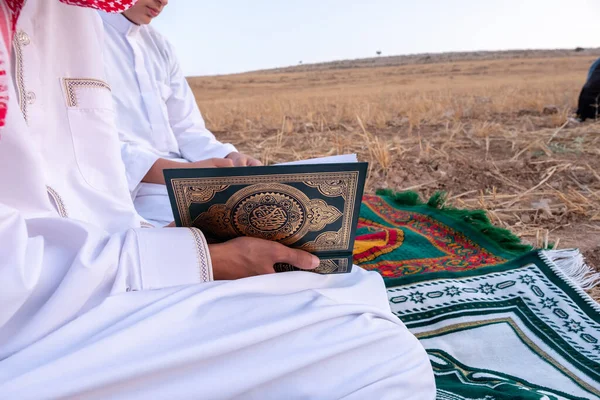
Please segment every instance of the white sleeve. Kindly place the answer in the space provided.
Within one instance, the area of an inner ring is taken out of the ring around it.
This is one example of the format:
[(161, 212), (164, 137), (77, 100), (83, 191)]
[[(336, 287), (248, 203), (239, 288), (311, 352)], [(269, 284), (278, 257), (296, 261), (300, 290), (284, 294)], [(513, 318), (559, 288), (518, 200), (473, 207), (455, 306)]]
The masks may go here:
[(160, 157), (158, 155), (135, 143), (127, 141), (126, 135), (121, 130), (119, 134), (121, 141), (121, 154), (125, 169), (129, 191), (133, 193), (140, 184), (152, 167)]
[(110, 234), (90, 224), (60, 217), (50, 202), (45, 184), (44, 164), (37, 146), (31, 139), (13, 95), (10, 99), (7, 124), (0, 131), (0, 360), (55, 330), (111, 296), (133, 290), (147, 290), (212, 281), (212, 269), (207, 243), (200, 231), (181, 228), (149, 229), (133, 229), (117, 234)]
[(175, 56), (172, 48), (167, 43), (171, 71), (170, 76), (171, 95), (166, 102), (170, 125), (174, 133), (183, 157), (192, 162), (210, 158), (223, 158), (233, 152), (237, 151), (233, 145), (221, 143), (206, 127), (192, 91), (182, 72), (178, 61)]
[(16, 210), (0, 203), (0, 359), (28, 345), (40, 337), (56, 329), (111, 296), (129, 291), (147, 290), (212, 281), (212, 269), (207, 245), (201, 232), (196, 230), (174, 228), (156, 229), (133, 229), (120, 234), (110, 235), (91, 226), (67, 219), (49, 216), (26, 219)]

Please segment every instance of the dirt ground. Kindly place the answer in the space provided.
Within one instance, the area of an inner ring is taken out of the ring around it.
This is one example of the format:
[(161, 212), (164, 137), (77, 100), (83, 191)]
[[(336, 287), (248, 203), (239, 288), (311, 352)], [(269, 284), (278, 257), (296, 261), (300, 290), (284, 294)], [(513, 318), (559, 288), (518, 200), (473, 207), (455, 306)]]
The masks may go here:
[(525, 241), (542, 248), (580, 248), (589, 264), (600, 271), (600, 122), (578, 123), (571, 119), (588, 67), (600, 54), (597, 49), (582, 52), (557, 51), (504, 53), (471, 53), (431, 56), (350, 61), (228, 76), (191, 78), (190, 82), (209, 128), (222, 140), (234, 143), (239, 149), (270, 163), (336, 154), (357, 153), (360, 159), (371, 162), (367, 191), (383, 188), (418, 191), (424, 199), (438, 191), (447, 191), (449, 205), (462, 208), (485, 209), (494, 223), (513, 231)]
[[(492, 136), (487, 143), (473, 138), (464, 130), (449, 139), (453, 132), (447, 132), (444, 127), (423, 127), (417, 136), (401, 139), (394, 128), (374, 133), (379, 140), (396, 142), (399, 148), (391, 148), (389, 165), (384, 168), (372, 165), (366, 191), (372, 192), (379, 188), (391, 188), (395, 190), (416, 190), (426, 199), (437, 191), (447, 192), (449, 205), (464, 208), (488, 210), (490, 217), (495, 224), (513, 230), (525, 241), (540, 247), (552, 245), (559, 248), (577, 247), (583, 251), (590, 265), (600, 267), (600, 210), (598, 206), (600, 199), (600, 153), (590, 154), (579, 148), (584, 145), (594, 150), (600, 148), (600, 124), (584, 124), (562, 129), (551, 143), (553, 151), (548, 154), (540, 150), (528, 151), (517, 157), (510, 141)], [(330, 154), (335, 142), (350, 133), (345, 131), (302, 133), (303, 146), (324, 150), (311, 152), (298, 145), (296, 151), (309, 157)], [(269, 133), (257, 134), (253, 141), (238, 141), (233, 134), (221, 133), (228, 140), (232, 141), (243, 151), (256, 152), (256, 146), (269, 139)], [(557, 131), (552, 129), (524, 135), (521, 140), (533, 143), (547, 141)], [(370, 159), (368, 144), (347, 150), (358, 152), (360, 159)], [(288, 161), (284, 154), (271, 154), (270, 162)], [(513, 121), (528, 117), (514, 116)]]

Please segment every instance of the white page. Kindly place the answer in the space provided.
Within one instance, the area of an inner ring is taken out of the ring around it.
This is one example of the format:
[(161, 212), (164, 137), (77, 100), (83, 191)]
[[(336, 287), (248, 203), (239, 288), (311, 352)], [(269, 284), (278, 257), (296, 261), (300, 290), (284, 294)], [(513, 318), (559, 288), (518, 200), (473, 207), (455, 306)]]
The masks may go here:
[(307, 160), (302, 160), (298, 161), (275, 164), (277, 166), (304, 165), (319, 164), (347, 163), (353, 163), (358, 162), (357, 155), (355, 154), (348, 154), (344, 155), (341, 155), (325, 157), (316, 158)]

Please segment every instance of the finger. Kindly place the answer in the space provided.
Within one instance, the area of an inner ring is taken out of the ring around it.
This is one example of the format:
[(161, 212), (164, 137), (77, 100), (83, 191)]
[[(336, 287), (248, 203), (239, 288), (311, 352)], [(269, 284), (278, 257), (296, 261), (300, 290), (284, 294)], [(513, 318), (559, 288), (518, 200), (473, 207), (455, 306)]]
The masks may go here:
[(261, 166), (264, 164), (258, 160), (250, 157), (248, 165), (251, 166)]
[(214, 167), (219, 168), (232, 167), (234, 166), (234, 162), (230, 159), (216, 158), (212, 159), (211, 158), (211, 162)]
[(238, 161), (238, 165), (243, 167), (250, 166), (250, 158), (247, 156), (243, 155), (239, 157)]
[(166, 228), (174, 227), (176, 226), (174, 221), (169, 224), (164, 227)]
[(284, 263), (289, 264), (297, 268), (305, 270), (312, 270), (318, 267), (320, 263), (319, 258), (305, 251), (301, 250), (293, 249), (285, 246), (278, 255), (277, 263)]

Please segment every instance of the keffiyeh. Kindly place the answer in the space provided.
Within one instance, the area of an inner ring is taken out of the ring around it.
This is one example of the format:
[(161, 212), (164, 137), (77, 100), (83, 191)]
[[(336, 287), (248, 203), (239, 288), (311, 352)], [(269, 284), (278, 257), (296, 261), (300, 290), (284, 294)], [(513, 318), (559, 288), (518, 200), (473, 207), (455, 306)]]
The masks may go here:
[[(20, 12), (27, 0), (1, 0), (0, 3), (0, 100), (0, 128), (4, 127), (7, 112), (8, 98), (8, 86), (11, 44)], [(138, 0), (59, 0), (63, 3), (76, 6), (92, 8), (114, 13), (121, 12), (132, 6)], [(46, 1), (56, 1), (54, 0), (43, 0)]]

